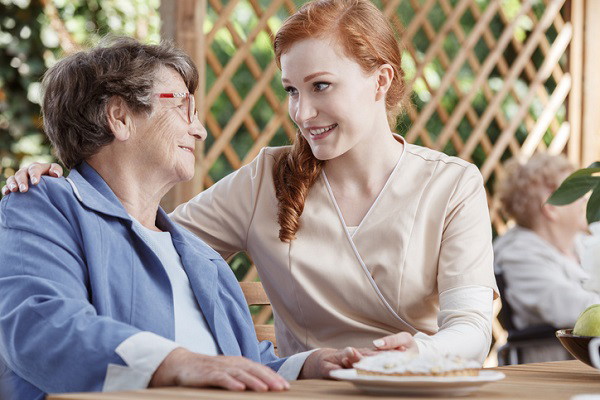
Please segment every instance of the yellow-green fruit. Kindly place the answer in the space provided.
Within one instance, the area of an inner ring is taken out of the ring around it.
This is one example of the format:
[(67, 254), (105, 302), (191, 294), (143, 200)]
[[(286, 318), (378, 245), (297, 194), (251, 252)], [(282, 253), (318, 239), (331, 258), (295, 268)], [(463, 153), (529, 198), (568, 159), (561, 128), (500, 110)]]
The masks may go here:
[(573, 330), (573, 334), (584, 336), (600, 336), (600, 304), (596, 304), (587, 308), (579, 317), (575, 325)]

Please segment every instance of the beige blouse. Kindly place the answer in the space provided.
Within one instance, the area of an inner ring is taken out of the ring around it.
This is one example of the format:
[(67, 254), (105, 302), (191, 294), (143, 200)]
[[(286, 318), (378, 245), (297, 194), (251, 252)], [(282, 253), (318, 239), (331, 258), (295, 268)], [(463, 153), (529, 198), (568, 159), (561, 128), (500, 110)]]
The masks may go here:
[(325, 175), (321, 175), (309, 192), (296, 239), (287, 244), (278, 239), (277, 207), (272, 172), (275, 155), (283, 148), (264, 148), (254, 161), (228, 176), (174, 211), (171, 218), (199, 236), (226, 258), (240, 251), (246, 251), (255, 263), (261, 280), (273, 306), (280, 354), (285, 356), (317, 347), (372, 346), (372, 340), (402, 331), (434, 334), (438, 328), (436, 317), (439, 310), (439, 293), (454, 288), (476, 285), (492, 288), (496, 297), (497, 290), (494, 277), (491, 228), (482, 177), (475, 165), (420, 146), (405, 144), (403, 155), (374, 204), (352, 235), (348, 232)]

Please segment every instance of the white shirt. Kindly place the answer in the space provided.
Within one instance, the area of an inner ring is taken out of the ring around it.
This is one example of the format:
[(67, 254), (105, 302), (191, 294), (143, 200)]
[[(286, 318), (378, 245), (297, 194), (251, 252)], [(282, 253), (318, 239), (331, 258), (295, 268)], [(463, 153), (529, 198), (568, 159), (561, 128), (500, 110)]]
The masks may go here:
[(160, 259), (168, 275), (171, 284), (174, 308), (175, 334), (175, 341), (183, 347), (194, 352), (206, 355), (216, 355), (220, 352), (193, 292), (179, 255), (174, 246), (169, 232), (158, 232), (142, 227), (146, 235), (147, 243)]
[[(211, 331), (198, 304), (178, 254), (172, 242), (170, 233), (153, 231), (144, 227), (137, 220), (132, 219), (145, 234), (143, 238), (161, 261), (169, 278), (173, 293), (175, 329), (175, 342), (150, 332), (143, 332), (133, 335), (122, 342), (115, 350), (128, 366), (109, 364), (104, 384), (103, 391), (133, 390), (147, 387), (154, 373), (169, 353), (179, 346), (197, 353), (214, 356), (220, 353)], [(288, 380), (297, 379), (303, 364), (312, 351), (308, 351), (289, 357), (281, 366), (278, 373)]]

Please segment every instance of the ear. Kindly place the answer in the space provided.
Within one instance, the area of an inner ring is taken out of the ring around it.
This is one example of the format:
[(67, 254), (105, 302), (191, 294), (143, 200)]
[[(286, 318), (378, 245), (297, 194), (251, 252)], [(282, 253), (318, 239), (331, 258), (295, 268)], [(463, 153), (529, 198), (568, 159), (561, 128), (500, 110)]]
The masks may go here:
[(557, 209), (558, 206), (553, 205), (546, 203), (544, 203), (541, 208), (541, 212), (542, 216), (546, 218), (548, 220), (553, 222), (557, 220), (558, 216)]
[(131, 117), (129, 108), (124, 100), (119, 96), (114, 96), (109, 99), (107, 107), (107, 120), (110, 128), (116, 140), (123, 141), (128, 140), (132, 132), (135, 128), (133, 121)]
[(378, 101), (384, 99), (392, 83), (394, 76), (394, 71), (392, 67), (388, 64), (383, 64), (377, 69), (376, 74), (377, 83), (376, 94), (376, 100)]

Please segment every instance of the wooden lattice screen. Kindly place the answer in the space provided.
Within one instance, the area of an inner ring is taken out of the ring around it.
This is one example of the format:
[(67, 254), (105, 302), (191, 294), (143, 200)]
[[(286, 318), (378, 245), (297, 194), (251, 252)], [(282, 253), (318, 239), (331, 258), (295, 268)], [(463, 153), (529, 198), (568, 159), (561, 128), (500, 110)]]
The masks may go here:
[[(480, 169), (485, 179), (494, 230), (500, 234), (507, 228), (493, 195), (493, 183), (502, 172), (502, 161), (514, 155), (530, 156), (534, 151), (566, 152), (575, 164), (581, 164), (582, 54), (583, 13), (581, 1), (549, 0), (382, 0), (375, 2), (390, 20), (400, 39), (408, 88), (404, 114), (396, 130), (408, 140), (474, 162)], [(204, 21), (204, 36), (194, 48), (198, 65), (205, 69), (205, 89), (199, 95), (200, 111), (210, 136), (201, 152), (193, 190), (181, 191), (169, 200), (176, 205), (253, 159), (263, 146), (287, 144), (295, 134), (295, 129), (287, 114), (287, 104), (271, 49), (272, 38), (282, 20), (302, 3), (289, 0), (205, 0), (189, 1), (197, 18)], [(244, 269), (245, 259), (237, 258), (232, 265), (243, 281), (256, 280), (255, 268)], [(493, 326), (497, 346), (505, 341), (505, 333), (496, 321)], [(262, 323), (270, 318), (270, 310), (266, 309), (254, 316)]]

